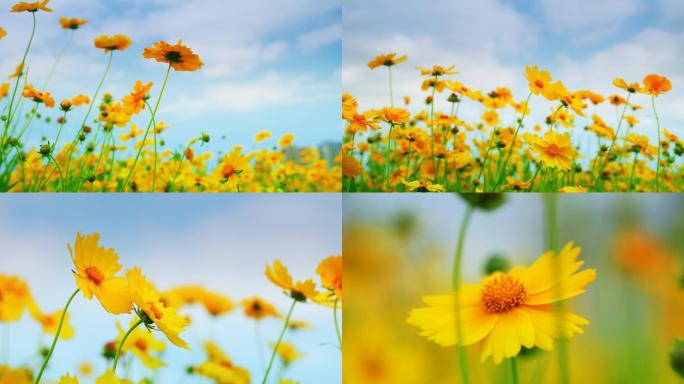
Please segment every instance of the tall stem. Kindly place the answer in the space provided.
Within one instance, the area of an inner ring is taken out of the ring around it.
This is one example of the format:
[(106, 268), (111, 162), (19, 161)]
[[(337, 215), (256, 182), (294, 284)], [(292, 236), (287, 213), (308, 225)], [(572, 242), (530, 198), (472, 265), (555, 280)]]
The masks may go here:
[(499, 175), (497, 179), (496, 183), (492, 191), (496, 191), (506, 174), (506, 169), (510, 159), (512, 152), (513, 151), (518, 133), (521, 128), (523, 124), (524, 119), (527, 113), (529, 101), (532, 95), (532, 92), (530, 92), (526, 100), (525, 105), (522, 116), (518, 122), (518, 124), (513, 136), (510, 147)]
[(625, 105), (619, 118), (618, 126), (617, 126), (615, 134), (611, 143), (606, 153), (604, 161), (600, 162), (599, 170), (596, 176), (594, 183), (594, 189), (597, 190), (598, 184), (601, 179), (603, 171), (613, 148), (619, 134), (623, 119), (624, 119), (624, 115), (629, 104), (629, 100), (632, 93), (628, 93), (626, 101), (625, 100)]
[(20, 65), (20, 72), (17, 77), (12, 95), (10, 101), (9, 105), (9, 109), (7, 119), (5, 125), (5, 130), (3, 136), (3, 140), (7, 133), (12, 121), (13, 115), (12, 107), (14, 102), (22, 73), (26, 70), (25, 65), (26, 59), (32, 43), (33, 39), (35, 35), (36, 25), (36, 19), (35, 12), (32, 12), (33, 21), (31, 34)]
[(117, 350), (113, 364), (112, 372), (115, 376), (115, 374), (119, 359), (121, 350), (122, 349), (125, 342), (132, 332), (139, 326), (144, 322), (141, 318), (140, 320), (135, 323), (127, 332), (124, 336), (119, 345)]
[(661, 156), (661, 136), (659, 118), (655, 106), (655, 95), (652, 95), (652, 106), (656, 121), (657, 125), (657, 144), (658, 150), (656, 172), (656, 192), (659, 192), (660, 188), (660, 181), (659, 183)]
[(35, 384), (39, 383), (51, 357), (55, 348), (58, 339), (62, 329), (63, 323), (69, 307), (71, 303), (80, 290), (76, 289), (67, 302), (63, 310), (58, 327), (56, 332), (50, 349), (43, 363), (34, 383)]
[(42, 88), (44, 92), (47, 88), (47, 86), (55, 72), (58, 65), (64, 53), (72, 41), (76, 31), (72, 29), (69, 37), (64, 45), (61, 49), (57, 56)]
[(273, 348), (273, 351), (266, 371), (262, 380), (262, 384), (266, 384), (267, 380), (276, 356), (279, 346), (281, 343), (285, 333), (288, 328), (290, 319), (295, 306), (297, 302), (296, 300), (293, 300), (292, 304), (285, 319), (285, 322), (281, 332), (277, 341)]
[(124, 182), (119, 189), (119, 192), (125, 191), (126, 188), (141, 154), (145, 146), (145, 142), (147, 137), (149, 133), (150, 128), (152, 125), (161, 100), (164, 92), (171, 69), (171, 65), (169, 63), (164, 79), (160, 93), (155, 106), (152, 112), (151, 117), (142, 140), (142, 144), (139, 149), (134, 161)]
[(512, 358), (510, 358), (512, 381), (513, 384), (519, 384), (519, 379), (516, 356)]
[(334, 302), (333, 313), (334, 322), (335, 328), (339, 343), (340, 349), (342, 349), (342, 338), (340, 329), (337, 315), (338, 305), (339, 300), (337, 297)]
[(638, 153), (635, 153), (634, 156), (634, 160), (632, 166), (630, 178), (629, 191), (632, 191), (634, 188), (634, 176), (636, 165), (637, 165)]
[(388, 66), (389, 80), (389, 89), (390, 101), (390, 105), (393, 109), (394, 108), (393, 95), (393, 90), (392, 71), (392, 67), (390, 66)]
[[(154, 154), (153, 175), (151, 192), (155, 192), (156, 186), (157, 163), (158, 154), (157, 139), (157, 125), (153, 114), (152, 117), (153, 130), (154, 146)], [(152, 108), (146, 100), (145, 104), (152, 114)]]
[(452, 286), (454, 293), (455, 309), (456, 319), (457, 351), (459, 362), (462, 381), (465, 384), (469, 384), (469, 378), (468, 365), (465, 346), (461, 344), (462, 340), (462, 324), (460, 302), (460, 290), (462, 282), (462, 261), (464, 242), (466, 234), (474, 209), (470, 204), (463, 216), (459, 232), (458, 241), (456, 249), (453, 267)]
[(388, 135), (386, 153), (387, 151), (386, 160), (386, 167), (385, 173), (386, 177), (385, 184), (385, 190), (388, 191), (389, 189), (389, 182), (391, 170), (391, 164), (390, 166), (391, 158), (391, 142), (392, 132), (394, 124), (390, 122), (390, 127)]
[(108, 60), (107, 65), (103, 74), (90, 101), (88, 108), (81, 124), (78, 128), (76, 136), (69, 150), (69, 154), (67, 159), (66, 170), (66, 178), (69, 179), (70, 171), (70, 165), (72, 156), (77, 142), (80, 134), (83, 130), (83, 129), (92, 110), (94, 104), (96, 103), (97, 97), (99, 93), (107, 75), (111, 67), (113, 56), (114, 51), (110, 51)]

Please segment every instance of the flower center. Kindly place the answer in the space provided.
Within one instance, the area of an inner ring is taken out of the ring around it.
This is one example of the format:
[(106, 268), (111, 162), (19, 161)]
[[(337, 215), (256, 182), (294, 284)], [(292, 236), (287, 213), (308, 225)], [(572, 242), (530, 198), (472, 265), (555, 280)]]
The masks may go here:
[(549, 144), (546, 149), (545, 153), (551, 157), (558, 157), (562, 155), (563, 153), (563, 148), (562, 148), (555, 144)]
[(182, 57), (180, 53), (176, 51), (169, 51), (164, 54), (164, 57), (167, 62), (176, 63), (181, 63), (182, 61)]
[(235, 167), (231, 164), (227, 164), (223, 169), (223, 174), (225, 178), (230, 178), (234, 173), (235, 175), (236, 171)]
[(534, 81), (534, 85), (539, 88), (544, 88), (544, 82), (538, 79)]
[(103, 282), (105, 278), (103, 273), (100, 270), (100, 269), (94, 266), (89, 266), (85, 269), (85, 273), (88, 279), (88, 280), (92, 281), (95, 285), (100, 286), (102, 282)]
[(135, 343), (135, 347), (143, 352), (147, 351), (148, 346), (147, 345), (146, 341), (142, 339), (138, 339)]
[(163, 316), (163, 312), (156, 307), (155, 304), (150, 302), (149, 304), (148, 302), (150, 312), (152, 312), (153, 316), (156, 320), (160, 320)]
[(510, 275), (501, 275), (491, 279), (483, 286), (481, 301), (487, 311), (491, 313), (501, 313), (506, 312), (524, 303), (527, 297), (526, 289), (520, 280)]

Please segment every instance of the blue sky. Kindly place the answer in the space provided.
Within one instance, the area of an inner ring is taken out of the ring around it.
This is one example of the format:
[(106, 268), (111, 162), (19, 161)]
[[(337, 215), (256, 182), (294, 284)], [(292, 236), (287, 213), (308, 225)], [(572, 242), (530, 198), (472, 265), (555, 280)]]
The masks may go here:
[[(66, 245), (73, 242), (77, 231), (101, 233), (101, 244), (116, 249), (124, 267), (141, 266), (144, 273), (162, 290), (182, 284), (200, 284), (229, 296), (235, 301), (258, 294), (275, 304), (282, 313), (287, 311), (289, 300), (263, 276), (265, 264), (279, 258), (287, 265), (295, 278), (314, 278), (317, 263), (327, 256), (341, 254), (341, 197), (333, 194), (297, 194), (288, 196), (264, 195), (111, 196), (77, 195), (52, 196), (8, 195), (0, 198), (0, 241), (3, 245), (0, 269), (5, 274), (18, 275), (27, 280), (35, 297), (44, 311), (53, 311), (62, 307), (75, 287)], [(186, 366), (203, 360), (202, 341), (214, 337), (237, 364), (249, 368), (256, 382), (261, 376), (254, 339), (254, 326), (238, 311), (216, 320), (209, 319), (201, 310), (189, 309), (194, 324), (184, 335), (193, 349), (192, 353), (170, 347), (165, 357), (170, 366), (162, 371), (161, 382), (177, 381)], [(304, 359), (294, 364), (285, 376), (301, 380), (302, 384), (341, 383), (341, 356), (339, 350), (329, 344), (336, 342), (331, 310), (310, 303), (296, 307), (293, 318), (310, 322), (314, 329), (286, 336), (306, 354)], [(129, 323), (131, 316), (113, 316), (105, 313), (97, 301), (90, 302), (80, 297), (73, 302), (70, 312), (77, 333), (73, 341), (59, 342), (48, 377), (54, 378), (84, 361), (93, 361), (98, 372), (105, 368), (98, 357), (103, 344), (116, 335), (115, 321)], [(10, 362), (15, 365), (24, 363), (34, 353), (39, 341), (45, 344), (49, 342), (47, 335), (39, 336), (39, 327), (26, 315), (21, 323), (12, 323), (10, 330)], [(265, 342), (275, 340), (280, 329), (278, 321), (265, 321), (262, 328)], [(133, 374), (143, 373), (141, 367), (133, 367)]]
[[(603, 94), (612, 94), (621, 91), (610, 84), (616, 76), (624, 77), (628, 81), (640, 81), (648, 73), (659, 73), (669, 77), (673, 87), (671, 92), (657, 99), (658, 111), (664, 127), (683, 136), (684, 110), (684, 4), (677, 0), (585, 0), (575, 1), (553, 0), (515, 1), (500, 0), (466, 1), (436, 0), (428, 5), (418, 0), (404, 1), (400, 7), (390, 0), (349, 0), (344, 3), (343, 88), (357, 97), (362, 108), (375, 108), (388, 104), (387, 85), (387, 71), (380, 69), (372, 71), (366, 67), (367, 62), (379, 53), (394, 52), (409, 55), (409, 61), (393, 69), (395, 98), (409, 94), (415, 101), (414, 108), (418, 107), (426, 94), (418, 89), (421, 81), (414, 66), (455, 65), (460, 74), (450, 77), (469, 86), (489, 91), (500, 85), (511, 87), (517, 100), (524, 100), (529, 91), (523, 73), (525, 65), (537, 64), (565, 83), (570, 91), (588, 88)], [(653, 112), (646, 108), (636, 115), (642, 123), (635, 132), (654, 136)], [(538, 121), (549, 113), (550, 104), (534, 99), (531, 105), (533, 119)], [(469, 120), (478, 119), (482, 111), (481, 107), (465, 104), (460, 108), (461, 116)], [(615, 113), (613, 107), (605, 106), (597, 109), (609, 125), (615, 126)], [(646, 96), (640, 96), (631, 100), (648, 108), (650, 104)], [(512, 120), (512, 116), (504, 117), (504, 121)]]
[[(339, 109), (341, 50), (341, 4), (339, 0), (296, 0), (288, 3), (269, 0), (246, 1), (196, 0), (191, 2), (176, 0), (125, 0), (103, 1), (81, 0), (54, 0), (49, 3), (55, 13), (37, 13), (38, 27), (34, 46), (28, 58), (30, 82), (41, 85), (70, 32), (62, 30), (57, 21), (62, 16), (85, 18), (90, 22), (77, 31), (73, 42), (61, 62), (48, 88), (59, 100), (79, 93), (92, 94), (106, 64), (106, 56), (92, 46), (94, 37), (103, 34), (123, 33), (132, 37), (134, 44), (124, 52), (116, 53), (112, 71), (103, 88), (119, 98), (128, 93), (136, 79), (155, 82), (152, 92), (153, 99), (158, 95), (165, 69), (163, 64), (141, 58), (143, 49), (158, 40), (176, 41), (180, 39), (199, 54), (206, 66), (199, 72), (173, 72), (157, 118), (171, 125), (166, 141), (174, 148), (205, 131), (211, 134), (216, 148), (237, 144), (250, 145), (257, 131), (269, 129), (276, 138), (287, 132), (294, 133), (299, 145), (315, 145), (327, 140), (339, 141)], [(2, 41), (3, 53), (0, 63), (0, 72), (9, 74), (20, 60), (30, 33), (30, 14), (7, 14), (0, 19), (0, 25), (8, 31), (8, 36)], [(82, 114), (82, 110), (71, 116), (74, 121)], [(144, 116), (139, 125), (146, 123), (149, 116)], [(227, 143), (219, 140), (225, 134)]]

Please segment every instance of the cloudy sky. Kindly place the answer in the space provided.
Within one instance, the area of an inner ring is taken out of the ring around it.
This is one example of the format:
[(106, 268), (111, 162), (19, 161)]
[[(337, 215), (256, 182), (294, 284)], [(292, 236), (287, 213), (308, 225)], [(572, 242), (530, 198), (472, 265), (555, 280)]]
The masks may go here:
[[(523, 73), (525, 65), (536, 64), (551, 71), (554, 78), (563, 80), (570, 90), (589, 88), (606, 95), (620, 91), (611, 85), (612, 79), (619, 75), (629, 81), (639, 81), (647, 74), (656, 72), (667, 76), (672, 80), (673, 91), (658, 98), (657, 103), (663, 126), (682, 135), (684, 119), (684, 4), (677, 0), (586, 0), (574, 1), (552, 0), (521, 1), (497, 0), (468, 1), (438, 0), (427, 3), (417, 0), (406, 0), (400, 6), (389, 0), (350, 0), (344, 2), (343, 88), (357, 96), (362, 106), (367, 108), (388, 105), (387, 72), (384, 68), (371, 71), (365, 65), (379, 53), (394, 52), (410, 56), (408, 62), (395, 67), (395, 97), (409, 95), (420, 102), (426, 95), (419, 91), (420, 80), (414, 66), (455, 65), (460, 74), (451, 77), (470, 86), (488, 91), (499, 85), (511, 87), (517, 100), (523, 100), (529, 91)], [(641, 132), (654, 131), (653, 114), (647, 107), (636, 116), (644, 123)], [(549, 113), (550, 104), (536, 100), (531, 105), (533, 116), (537, 119)], [(472, 119), (480, 116), (482, 109), (461, 106), (462, 116)], [(613, 127), (616, 119), (614, 109), (598, 109)], [(650, 103), (647, 97), (639, 96), (634, 102), (649, 107)]]
[[(341, 4), (339, 0), (297, 0), (282, 2), (270, 0), (241, 1), (227, 0), (121, 0), (103, 1), (81, 0), (53, 0), (49, 3), (55, 13), (38, 13), (37, 36), (28, 58), (30, 82), (42, 85), (57, 54), (70, 34), (60, 28), (57, 19), (62, 16), (85, 18), (90, 22), (78, 31), (48, 88), (60, 100), (78, 93), (92, 94), (106, 65), (106, 56), (92, 46), (94, 37), (103, 34), (125, 33), (133, 39), (134, 44), (123, 53), (116, 53), (112, 70), (104, 88), (116, 97), (124, 96), (138, 79), (154, 82), (153, 98), (158, 94), (165, 69), (163, 64), (141, 58), (143, 49), (159, 39), (174, 43), (180, 39), (199, 54), (206, 66), (199, 72), (172, 73), (158, 118), (171, 125), (167, 140), (177, 146), (204, 131), (212, 134), (216, 141), (224, 134), (228, 144), (250, 144), (255, 132), (270, 129), (276, 138), (287, 132), (295, 133), (298, 144), (314, 145), (326, 140), (339, 140), (339, 110), (341, 47)], [(0, 23), (9, 35), (1, 41), (0, 73), (11, 73), (20, 60), (30, 33), (30, 14), (10, 14), (8, 2)]]
[[(45, 196), (38, 199), (30, 196), (6, 196), (0, 199), (0, 244), (4, 245), (0, 258), (0, 273), (18, 275), (27, 280), (38, 303), (44, 311), (54, 311), (62, 307), (75, 287), (66, 243), (73, 243), (77, 231), (101, 233), (101, 244), (116, 249), (124, 267), (140, 266), (145, 274), (162, 290), (183, 284), (200, 284), (229, 296), (234, 300), (259, 295), (275, 304), (282, 313), (287, 311), (290, 300), (266, 279), (263, 273), (266, 264), (278, 258), (287, 265), (295, 278), (316, 278), (315, 269), (319, 261), (328, 256), (341, 254), (341, 197), (331, 194), (298, 194), (281, 197), (274, 195), (235, 196), (231, 198), (215, 195), (161, 196)], [(177, 382), (188, 365), (200, 362), (205, 357), (200, 345), (209, 338), (215, 339), (238, 365), (248, 367), (253, 372), (253, 381), (260, 379), (262, 373), (256, 349), (254, 324), (237, 311), (216, 320), (209, 319), (201, 310), (189, 310), (195, 324), (184, 336), (194, 350), (190, 352), (171, 347), (165, 357), (169, 365), (160, 376), (161, 382)], [(331, 345), (336, 342), (331, 309), (306, 303), (295, 308), (293, 319), (308, 321), (314, 329), (285, 336), (307, 355), (293, 365), (285, 377), (300, 379), (303, 384), (341, 383), (341, 359), (339, 350)], [(99, 354), (104, 343), (116, 335), (115, 322), (129, 323), (131, 316), (113, 316), (106, 313), (96, 301), (90, 302), (80, 297), (72, 305), (70, 311), (76, 334), (73, 340), (59, 343), (48, 376), (53, 378), (85, 361), (93, 362), (98, 372), (104, 369)], [(49, 337), (40, 335), (38, 326), (26, 316), (22, 322), (12, 324), (10, 329), (10, 363), (14, 365), (27, 363), (39, 344), (47, 345)], [(280, 330), (280, 322), (267, 320), (262, 327), (264, 342), (275, 341)], [(0, 331), (6, 335), (8, 329), (3, 326)], [(143, 373), (138, 366), (132, 372)]]

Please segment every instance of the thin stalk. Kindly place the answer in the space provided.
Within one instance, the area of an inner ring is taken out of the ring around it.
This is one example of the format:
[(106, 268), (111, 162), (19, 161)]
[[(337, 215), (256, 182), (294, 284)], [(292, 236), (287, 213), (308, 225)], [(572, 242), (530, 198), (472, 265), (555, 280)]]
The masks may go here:
[(169, 75), (171, 70), (171, 66), (169, 63), (164, 79), (160, 93), (155, 106), (152, 112), (151, 117), (142, 140), (142, 144), (139, 149), (134, 161), (124, 183), (119, 187), (119, 192), (125, 191), (125, 190), (132, 175), (136, 165), (144, 148), (146, 139), (149, 133), (150, 128), (152, 125), (166, 86)]
[(510, 358), (512, 381), (513, 384), (519, 384), (519, 377), (516, 357), (512, 357), (514, 358)]
[(464, 241), (468, 227), (474, 211), (474, 208), (469, 204), (463, 216), (459, 232), (457, 245), (455, 253), (453, 268), (452, 285), (454, 292), (454, 296), (456, 316), (456, 331), (458, 347), (457, 351), (459, 362), (461, 378), (463, 384), (469, 384), (469, 379), (468, 364), (465, 346), (461, 345), (462, 336), (463, 332), (462, 327), (460, 301), (460, 289), (462, 282), (462, 261)]
[(73, 39), (76, 30), (72, 29), (69, 37), (64, 45), (61, 49), (57, 56), (42, 88), (44, 92), (47, 88), (47, 86), (55, 72), (58, 65), (64, 53), (70, 44)]
[(263, 378), (262, 380), (262, 384), (266, 384), (270, 372), (276, 356), (279, 346), (281, 343), (285, 333), (288, 328), (290, 319), (297, 301), (298, 300), (293, 300), (292, 305), (291, 305), (286, 318), (285, 317), (285, 322), (276, 344), (274, 345), (270, 360)]
[(388, 191), (389, 189), (389, 181), (391, 169), (390, 163), (391, 159), (391, 137), (394, 124), (390, 122), (390, 129), (389, 129), (387, 145), (386, 152), (387, 152), (386, 159), (385, 173), (386, 177), (385, 184), (385, 190)]
[(600, 163), (599, 170), (594, 181), (594, 189), (597, 191), (598, 183), (601, 179), (601, 176), (618, 136), (621, 128), (624, 115), (629, 104), (629, 100), (632, 93), (628, 93), (627, 98), (625, 102), (625, 105), (619, 118), (618, 125), (615, 134), (611, 143), (605, 156), (605, 160), (601, 162), (599, 158)]
[(342, 338), (338, 320), (337, 313), (339, 299), (337, 298), (336, 297), (334, 304), (333, 311), (333, 315), (335, 328), (339, 343), (340, 349), (342, 349)]
[(525, 105), (522, 116), (518, 121), (518, 124), (514, 133), (510, 148), (506, 157), (499, 176), (495, 185), (492, 191), (496, 191), (496, 190), (502, 181), (505, 176), (506, 170), (508, 164), (514, 148), (517, 136), (523, 124), (524, 119), (527, 113), (529, 101), (532, 95), (532, 92), (530, 92), (526, 100)]
[(140, 319), (130, 328), (124, 336), (118, 347), (113, 364), (112, 371), (113, 374), (115, 374), (120, 355), (121, 349), (122, 349), (125, 342), (132, 332), (139, 326), (143, 323), (143, 319)]
[(629, 191), (632, 191), (634, 188), (634, 175), (637, 162), (638, 154), (639, 153), (635, 153), (634, 156), (634, 160), (632, 166), (630, 178)]
[(76, 289), (67, 302), (62, 313), (58, 327), (56, 332), (50, 349), (43, 363), (34, 383), (35, 384), (41, 383), (40, 382), (43, 374), (46, 368), (55, 348), (58, 339), (61, 332), (65, 317), (68, 309), (75, 296), (79, 293), (80, 289)]
[[(153, 175), (151, 192), (155, 192), (156, 184), (157, 162), (158, 155), (157, 138), (157, 125), (155, 121), (155, 117), (156, 116), (152, 115), (153, 132), (154, 144), (154, 154)], [(147, 100), (145, 100), (145, 104), (150, 111), (150, 113), (153, 111)]]
[(3, 134), (3, 139), (4, 139), (8, 131), (10, 125), (14, 116), (12, 109), (16, 95), (20, 79), (22, 77), (22, 73), (26, 70), (25, 65), (26, 59), (32, 43), (33, 39), (35, 35), (36, 25), (36, 19), (35, 12), (32, 12), (33, 21), (31, 34), (20, 65), (21, 67), (20, 73), (17, 77), (12, 95), (10, 101), (9, 106), (9, 110), (7, 118), (5, 125), (5, 130)]
[(65, 192), (65, 182), (61, 168), (56, 160), (51, 153), (49, 156), (49, 158), (55, 165), (59, 173), (62, 190), (62, 192)]
[(656, 110), (655, 103), (655, 95), (652, 95), (651, 102), (652, 100), (652, 106), (656, 121), (657, 127), (657, 137), (658, 141), (657, 143), (658, 151), (656, 171), (656, 192), (660, 192), (660, 174), (661, 152), (661, 132), (659, 120), (659, 117)]

